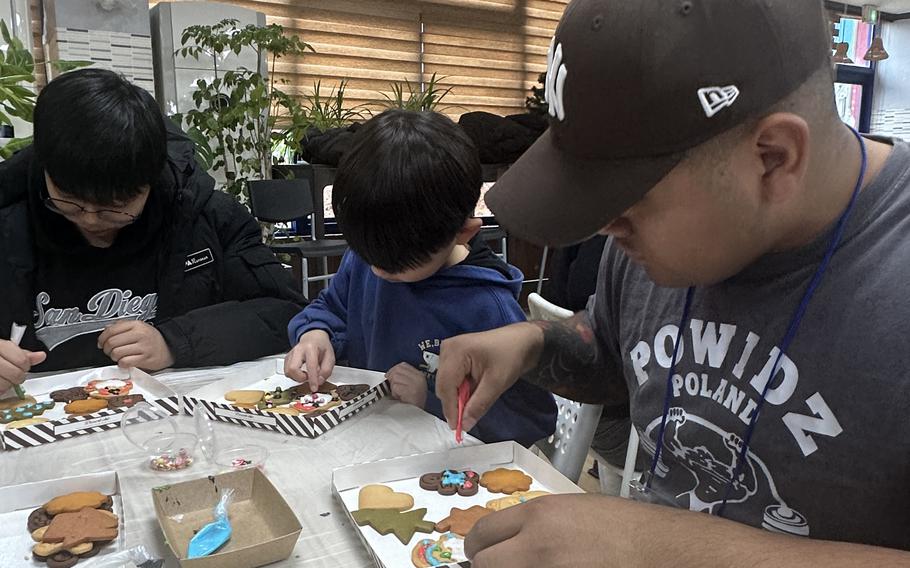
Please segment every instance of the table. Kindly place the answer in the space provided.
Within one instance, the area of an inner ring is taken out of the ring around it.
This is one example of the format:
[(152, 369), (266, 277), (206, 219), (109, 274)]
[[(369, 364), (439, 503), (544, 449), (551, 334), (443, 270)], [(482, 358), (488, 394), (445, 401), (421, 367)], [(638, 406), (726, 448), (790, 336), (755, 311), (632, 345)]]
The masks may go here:
[[(220, 422), (215, 423), (216, 438), (224, 447), (256, 444), (268, 447), (270, 454), (263, 471), (295, 511), (304, 528), (290, 559), (273, 566), (339, 567), (365, 567), (373, 565), (364, 547), (332, 493), (332, 470), (339, 467), (424, 452), (441, 451), (455, 446), (453, 434), (445, 423), (415, 407), (385, 398), (316, 439), (299, 438)], [(126, 547), (143, 545), (156, 556), (167, 559), (166, 566), (177, 567), (178, 563), (168, 549), (155, 517), (150, 491), (152, 487), (206, 476), (223, 470), (197, 454), (197, 461), (185, 471), (158, 473), (147, 468), (144, 454), (129, 444), (118, 429), (37, 447), (0, 453), (0, 486), (4, 486), (115, 469), (119, 473), (124, 506)], [(202, 369), (178, 372), (163, 372), (155, 377), (181, 395), (199, 387), (224, 369)], [(179, 416), (181, 430), (193, 431), (193, 422), (190, 416)], [(466, 436), (466, 444), (481, 443)]]

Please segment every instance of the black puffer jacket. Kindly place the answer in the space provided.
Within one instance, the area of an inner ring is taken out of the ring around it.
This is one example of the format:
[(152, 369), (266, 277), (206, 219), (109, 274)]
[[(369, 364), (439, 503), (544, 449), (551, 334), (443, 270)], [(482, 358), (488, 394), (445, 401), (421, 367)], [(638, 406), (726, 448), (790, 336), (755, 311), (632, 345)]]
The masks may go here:
[[(193, 142), (168, 121), (168, 160), (159, 182), (155, 185), (160, 221), (152, 224), (157, 252), (147, 261), (156, 265), (158, 302), (155, 323), (173, 352), (177, 367), (222, 365), (285, 351), (288, 347), (286, 330), (288, 322), (301, 308), (304, 299), (295, 289), (292, 280), (269, 249), (261, 243), (259, 226), (242, 205), (216, 189), (212, 178), (196, 167)], [(47, 233), (47, 227), (36, 227), (41, 193), (46, 190), (42, 171), (30, 147), (0, 165), (0, 338), (8, 339), (12, 322), (34, 322), (36, 301), (35, 277), (38, 257), (46, 252), (41, 235)], [(101, 351), (91, 354), (92, 359), (34, 368), (38, 371), (110, 363)], [(21, 346), (31, 350), (47, 350), (30, 325)], [(54, 254), (61, 254), (60, 246), (72, 246), (74, 256), (86, 244), (79, 239), (56, 238)], [(60, 227), (55, 227), (52, 237), (59, 237)]]

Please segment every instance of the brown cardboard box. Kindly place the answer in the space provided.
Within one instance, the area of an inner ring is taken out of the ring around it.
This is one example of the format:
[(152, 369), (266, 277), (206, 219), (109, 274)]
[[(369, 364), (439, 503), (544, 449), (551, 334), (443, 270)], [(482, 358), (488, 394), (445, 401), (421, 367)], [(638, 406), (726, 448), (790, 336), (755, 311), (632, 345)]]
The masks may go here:
[[(302, 529), (300, 522), (285, 500), (262, 472), (254, 467), (176, 484), (154, 488), (152, 494), (158, 520), (169, 546), (183, 568), (253, 568), (282, 560), (290, 556)], [(213, 520), (213, 510), (223, 490), (228, 488), (235, 489), (234, 498), (228, 509), (232, 529), (232, 538), (216, 553), (204, 558), (186, 559), (189, 542), (197, 531)]]

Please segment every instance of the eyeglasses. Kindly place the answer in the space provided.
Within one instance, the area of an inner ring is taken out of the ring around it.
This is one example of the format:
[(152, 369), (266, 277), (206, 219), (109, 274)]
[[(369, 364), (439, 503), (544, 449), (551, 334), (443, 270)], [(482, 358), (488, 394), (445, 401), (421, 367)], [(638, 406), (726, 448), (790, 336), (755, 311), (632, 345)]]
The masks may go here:
[(104, 209), (90, 210), (85, 208), (78, 204), (65, 200), (53, 198), (49, 196), (44, 196), (43, 201), (46, 208), (55, 213), (65, 216), (75, 217), (88, 213), (94, 213), (102, 221), (114, 224), (123, 225), (131, 224), (138, 219), (138, 215), (134, 215), (123, 211)]

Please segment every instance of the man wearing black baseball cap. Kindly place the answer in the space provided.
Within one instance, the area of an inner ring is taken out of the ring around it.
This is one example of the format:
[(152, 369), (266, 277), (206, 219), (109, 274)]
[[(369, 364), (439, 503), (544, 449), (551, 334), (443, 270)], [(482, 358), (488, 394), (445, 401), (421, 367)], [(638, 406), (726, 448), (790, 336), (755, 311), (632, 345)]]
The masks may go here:
[(908, 297), (904, 288), (910, 273), (910, 149), (904, 141), (861, 136), (839, 120), (834, 103), (829, 35), (821, 0), (575, 0), (567, 7), (550, 49), (546, 88), (551, 128), (499, 181), (486, 198), (501, 223), (515, 235), (549, 245), (569, 244), (600, 232), (609, 235), (596, 290), (585, 311), (562, 323), (529, 322), (443, 342), (436, 388), (451, 424), (455, 419), (458, 387), (467, 376), (473, 388), (463, 424), (468, 429), (519, 376), (563, 396), (594, 404), (630, 400), (633, 423), (651, 460), (628, 500), (589, 495), (543, 497), (481, 519), (465, 541), (475, 568), (518, 566), (738, 566), (743, 565), (910, 566), (910, 482), (910, 419)]

